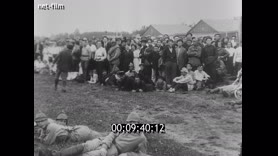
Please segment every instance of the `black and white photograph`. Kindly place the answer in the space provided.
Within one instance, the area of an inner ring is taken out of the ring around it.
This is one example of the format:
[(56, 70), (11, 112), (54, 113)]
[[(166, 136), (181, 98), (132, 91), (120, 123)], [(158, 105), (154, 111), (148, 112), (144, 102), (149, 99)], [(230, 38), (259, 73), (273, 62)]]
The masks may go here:
[(34, 156), (242, 156), (242, 0), (34, 0)]

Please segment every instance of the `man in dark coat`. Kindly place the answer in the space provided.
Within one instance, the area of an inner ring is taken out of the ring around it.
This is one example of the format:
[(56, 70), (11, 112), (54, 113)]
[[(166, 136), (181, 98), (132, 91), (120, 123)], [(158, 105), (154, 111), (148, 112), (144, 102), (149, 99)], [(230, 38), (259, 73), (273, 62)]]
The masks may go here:
[(142, 58), (147, 47), (146, 42), (147, 44), (147, 40), (145, 39), (143, 39), (141, 40), (142, 48), (140, 49), (139, 58), (141, 58), (141, 62), (143, 63), (144, 62), (144, 58)]
[(176, 51), (174, 47), (173, 49), (173, 40), (168, 40), (168, 46), (164, 49), (162, 58), (165, 63), (165, 68), (166, 82), (168, 86), (172, 84), (172, 80), (177, 76), (177, 60)]
[(194, 42), (192, 46), (190, 46), (187, 52), (188, 56), (188, 63), (192, 65), (192, 69), (194, 72), (197, 68), (197, 67), (201, 65), (201, 57), (202, 49), (198, 42), (195, 39)]
[(133, 52), (128, 48), (130, 47), (126, 45), (125, 49), (126, 50), (122, 51), (120, 61), (120, 70), (126, 72), (130, 69), (129, 68), (130, 63), (133, 63), (133, 57), (134, 59)]
[(57, 90), (58, 83), (59, 81), (59, 77), (61, 76), (63, 82), (62, 85), (63, 87), (62, 92), (66, 92), (66, 88), (65, 90), (66, 85), (66, 81), (69, 70), (70, 71), (72, 63), (72, 55), (73, 43), (71, 40), (69, 43), (68, 41), (67, 47), (61, 51), (55, 59), (53, 63), (53, 66), (56, 62), (57, 64), (57, 70), (55, 78), (55, 90)]
[(203, 48), (201, 56), (202, 60), (202, 61), (204, 64), (204, 71), (210, 76), (210, 80), (209, 84), (210, 88), (214, 88), (215, 87), (216, 79), (216, 73), (217, 75), (216, 66), (216, 62), (218, 57), (217, 52), (217, 50), (215, 46), (211, 45), (212, 39), (213, 38), (209, 37), (206, 40), (206, 46)]
[(179, 71), (186, 65), (188, 60), (187, 53), (186, 49), (182, 46), (183, 42), (180, 38), (177, 42), (178, 46), (176, 49), (177, 57), (177, 63)]

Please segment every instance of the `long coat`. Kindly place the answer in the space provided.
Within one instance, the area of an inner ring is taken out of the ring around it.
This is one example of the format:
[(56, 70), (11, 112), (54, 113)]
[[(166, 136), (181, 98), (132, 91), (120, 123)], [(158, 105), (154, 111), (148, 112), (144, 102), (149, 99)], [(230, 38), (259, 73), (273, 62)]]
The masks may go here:
[(201, 46), (197, 45), (194, 45), (190, 46), (187, 53), (188, 55), (188, 63), (190, 63), (193, 67), (197, 67), (197, 66), (201, 65), (201, 56), (202, 50)]
[(179, 52), (179, 48), (176, 48), (177, 63), (179, 70), (183, 69), (182, 68), (183, 66), (184, 68), (188, 61), (188, 58), (186, 50), (184, 47), (181, 47)]

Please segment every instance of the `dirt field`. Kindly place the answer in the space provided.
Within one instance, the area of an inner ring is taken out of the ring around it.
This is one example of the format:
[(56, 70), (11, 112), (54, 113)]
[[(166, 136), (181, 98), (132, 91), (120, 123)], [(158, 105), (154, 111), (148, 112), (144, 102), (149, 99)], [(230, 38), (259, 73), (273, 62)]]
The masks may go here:
[(187, 94), (178, 94), (159, 92), (140, 93), (122, 92), (117, 92), (108, 87), (104, 87), (73, 82), (69, 82), (67, 93), (61, 93), (60, 88), (56, 93), (53, 89), (54, 77), (47, 75), (34, 75), (34, 114), (41, 110), (51, 118), (55, 118), (61, 110), (65, 110), (69, 117), (69, 124), (72, 125), (80, 124), (87, 125), (93, 129), (101, 132), (110, 131), (110, 127), (112, 123), (124, 123), (127, 116), (132, 110), (137, 110), (140, 115), (146, 123), (166, 123), (166, 134), (146, 134), (148, 141), (148, 154), (155, 156), (204, 156), (208, 155), (219, 156), (238, 156), (240, 149), (240, 145), (242, 138), (241, 132), (242, 126), (242, 109), (232, 109), (228, 106), (223, 105), (225, 101), (229, 101), (234, 99), (222, 98), (222, 95), (207, 95), (203, 92), (194, 92)]

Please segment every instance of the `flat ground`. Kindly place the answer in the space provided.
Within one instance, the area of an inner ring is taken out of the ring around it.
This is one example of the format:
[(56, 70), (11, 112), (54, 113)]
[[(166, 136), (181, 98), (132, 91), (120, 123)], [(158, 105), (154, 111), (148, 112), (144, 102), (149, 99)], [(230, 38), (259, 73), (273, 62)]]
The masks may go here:
[(231, 109), (231, 107), (224, 105), (224, 102), (234, 100), (229, 98), (224, 98), (220, 95), (207, 95), (203, 92), (192, 92), (188, 94), (179, 94), (160, 92), (136, 93), (115, 91), (109, 87), (103, 87), (94, 85), (82, 84), (75, 82), (69, 82), (67, 93), (62, 93), (59, 89), (55, 92), (53, 88), (54, 77), (47, 75), (40, 75), (34, 74), (34, 114), (40, 110), (47, 114), (49, 117), (54, 119), (61, 110), (65, 110), (69, 117), (69, 125), (87, 125), (91, 128), (100, 132), (109, 131), (112, 123), (124, 123), (127, 116), (132, 110), (136, 110), (146, 123), (166, 123), (166, 134), (146, 134), (148, 141), (148, 154), (155, 156), (204, 156), (208, 155), (223, 156), (238, 156), (240, 149), (240, 145), (242, 138), (241, 132), (242, 126), (242, 109)]

